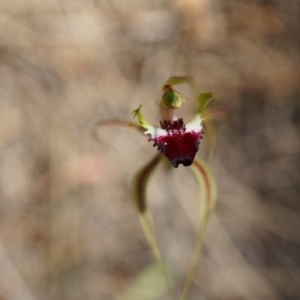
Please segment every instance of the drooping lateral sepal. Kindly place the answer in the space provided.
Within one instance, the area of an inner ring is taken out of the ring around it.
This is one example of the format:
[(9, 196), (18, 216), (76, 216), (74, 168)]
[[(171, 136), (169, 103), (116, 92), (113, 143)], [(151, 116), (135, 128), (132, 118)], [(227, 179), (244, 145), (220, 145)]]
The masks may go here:
[(146, 189), (148, 181), (151, 175), (159, 163), (162, 158), (161, 154), (157, 154), (153, 158), (135, 174), (132, 187), (133, 198), (136, 206), (139, 212), (142, 213), (146, 210), (147, 207), (146, 202)]
[(160, 251), (157, 244), (156, 240), (150, 211), (148, 210), (146, 200), (146, 190), (149, 178), (158, 165), (162, 158), (162, 154), (158, 154), (152, 159), (137, 172), (133, 179), (132, 186), (133, 199), (138, 212), (139, 219), (143, 229), (145, 235), (151, 248), (152, 252), (161, 271), (161, 273), (166, 284), (170, 298), (171, 300), (175, 300), (172, 291), (170, 282), (169, 277), (163, 262)]
[(195, 248), (185, 280), (184, 286), (180, 296), (179, 300), (183, 300), (186, 299), (186, 295), (191, 283), (194, 276), (201, 251), (206, 230), (207, 225), (211, 214), (215, 205), (217, 196), (217, 188), (215, 180), (212, 172), (209, 166), (205, 164), (202, 160), (195, 159), (190, 169), (191, 169), (195, 177), (197, 182), (200, 189), (200, 204), (199, 219), (198, 231)]

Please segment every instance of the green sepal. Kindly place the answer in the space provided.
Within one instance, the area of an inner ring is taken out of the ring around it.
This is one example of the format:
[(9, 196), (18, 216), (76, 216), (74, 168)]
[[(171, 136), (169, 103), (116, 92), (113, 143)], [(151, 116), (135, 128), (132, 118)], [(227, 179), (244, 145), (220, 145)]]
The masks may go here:
[(186, 295), (193, 279), (196, 270), (202, 247), (208, 221), (211, 214), (215, 205), (217, 196), (217, 188), (213, 174), (209, 166), (199, 159), (196, 158), (190, 168), (194, 175), (199, 186), (200, 190), (200, 220), (198, 228), (198, 231), (195, 248), (185, 280), (184, 286), (180, 296), (179, 300), (183, 300), (186, 299)]
[(159, 153), (153, 158), (136, 173), (133, 180), (132, 190), (134, 203), (139, 213), (143, 213), (147, 210), (146, 199), (146, 189), (148, 181), (151, 175), (161, 160), (163, 156)]
[(132, 194), (133, 198), (138, 214), (139, 220), (142, 226), (144, 233), (151, 248), (153, 255), (155, 258), (158, 266), (164, 279), (169, 295), (170, 299), (174, 300), (171, 287), (170, 280), (162, 259), (161, 254), (156, 241), (151, 214), (147, 207), (146, 196), (146, 191), (149, 179), (163, 157), (159, 152), (146, 164), (135, 174), (132, 184)]
[(191, 82), (193, 80), (192, 77), (187, 75), (188, 76), (173, 76), (168, 79), (164, 84), (162, 88), (162, 90), (164, 90), (166, 86), (170, 86), (186, 83)]

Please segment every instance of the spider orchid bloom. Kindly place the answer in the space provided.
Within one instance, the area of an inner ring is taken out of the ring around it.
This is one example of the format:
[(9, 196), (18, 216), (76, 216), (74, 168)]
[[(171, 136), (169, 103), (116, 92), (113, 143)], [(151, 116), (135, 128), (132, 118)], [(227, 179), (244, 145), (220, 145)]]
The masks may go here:
[[(175, 300), (172, 289), (172, 285), (162, 259), (159, 248), (156, 241), (151, 214), (147, 206), (146, 191), (149, 179), (164, 156), (168, 158), (173, 167), (177, 168), (181, 164), (189, 167), (195, 177), (200, 188), (200, 199), (201, 203), (199, 213), (200, 218), (198, 232), (194, 252), (187, 273), (179, 300), (184, 300), (196, 270), (197, 263), (201, 249), (205, 231), (208, 221), (216, 200), (217, 192), (215, 181), (212, 173), (209, 167), (202, 161), (195, 157), (199, 149), (201, 139), (203, 138), (203, 121), (209, 118), (204, 116), (207, 109), (213, 101), (213, 93), (202, 93), (197, 96), (197, 101), (198, 107), (195, 116), (186, 124), (182, 118), (177, 118), (174, 112), (185, 102), (181, 94), (177, 91), (172, 86), (183, 83), (188, 83), (196, 91), (192, 78), (188, 76), (182, 76), (180, 77), (170, 77), (162, 88), (163, 93), (159, 105), (161, 113), (160, 127), (153, 126), (146, 120), (141, 112), (141, 106), (134, 110), (133, 114), (138, 120), (138, 124), (130, 124), (141, 130), (157, 148), (161, 153), (158, 153), (135, 173), (132, 183), (132, 197), (138, 213), (139, 219), (154, 256), (163, 276), (170, 299)], [(103, 126), (109, 125), (128, 126), (128, 122), (120, 120), (99, 121), (98, 125)], [(210, 132), (207, 132), (206, 136), (209, 140)], [(209, 125), (204, 129), (209, 131)], [(167, 171), (171, 171), (168, 167)]]
[(185, 166), (189, 166), (193, 163), (195, 156), (199, 149), (200, 141), (203, 137), (203, 126), (202, 121), (205, 119), (200, 116), (212, 102), (212, 101), (207, 104), (206, 102), (213, 97), (212, 93), (203, 93), (198, 96), (198, 107), (196, 115), (192, 118), (190, 122), (185, 123), (182, 118), (177, 118), (174, 113), (174, 110), (179, 108), (184, 101), (181, 95), (170, 86), (167, 83), (163, 88), (164, 93), (160, 102), (161, 114), (164, 119), (160, 121), (161, 127), (156, 127), (148, 123), (141, 112), (141, 106), (133, 111), (133, 115), (138, 118), (139, 124), (132, 124), (140, 127), (144, 129), (144, 134), (149, 136), (149, 140), (154, 142), (153, 147), (157, 146), (157, 149), (170, 160), (171, 164), (176, 168), (181, 164)]

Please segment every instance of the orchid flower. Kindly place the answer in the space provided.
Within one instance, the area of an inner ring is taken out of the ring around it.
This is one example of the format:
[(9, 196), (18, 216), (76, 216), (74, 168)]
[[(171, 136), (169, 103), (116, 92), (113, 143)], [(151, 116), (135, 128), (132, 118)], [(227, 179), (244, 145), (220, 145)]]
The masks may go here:
[[(204, 132), (210, 128), (208, 110), (214, 99), (212, 93), (198, 93), (197, 89), (191, 76), (172, 76), (162, 85), (162, 94), (159, 104), (161, 114), (160, 127), (154, 126), (147, 122), (141, 111), (142, 105), (133, 111), (133, 116), (138, 119), (138, 123), (131, 123), (119, 120), (110, 120), (98, 122), (98, 125), (116, 125), (123, 126), (128, 124), (143, 131), (144, 135), (148, 136), (148, 141), (153, 142), (153, 146), (157, 147), (158, 153), (135, 174), (132, 184), (132, 196), (138, 213), (139, 219), (154, 256), (160, 268), (166, 284), (170, 298), (174, 300), (175, 296), (173, 294), (172, 287), (156, 241), (153, 224), (150, 212), (147, 207), (146, 194), (146, 190), (149, 179), (162, 159), (166, 157), (174, 168), (178, 168), (180, 164), (191, 169), (200, 187), (200, 217), (195, 249), (190, 264), (179, 300), (184, 300), (196, 270), (197, 264), (202, 246), (203, 238), (209, 217), (215, 204), (217, 194), (215, 181), (211, 171), (207, 164), (196, 157)], [(173, 86), (187, 82), (197, 95), (197, 103), (198, 107), (194, 116), (187, 124), (182, 118), (178, 118), (175, 113), (182, 105), (185, 101), (182, 95)], [(205, 136), (210, 136), (207, 132)]]

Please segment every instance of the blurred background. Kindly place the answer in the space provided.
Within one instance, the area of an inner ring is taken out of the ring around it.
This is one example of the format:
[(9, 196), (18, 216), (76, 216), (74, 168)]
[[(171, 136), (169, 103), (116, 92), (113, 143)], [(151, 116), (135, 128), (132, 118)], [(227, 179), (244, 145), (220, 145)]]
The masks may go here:
[[(157, 152), (144, 136), (126, 128), (96, 128), (97, 121), (111, 118), (132, 121), (131, 111), (142, 104), (145, 117), (158, 125), (159, 118), (156, 103), (162, 83), (173, 75), (192, 75), (201, 90), (213, 92), (216, 97), (215, 110), (227, 112), (228, 116), (218, 121), (219, 137), (215, 158), (209, 162), (213, 168), (219, 188), (218, 203), (210, 222), (199, 267), (188, 296), (189, 300), (208, 299), (300, 299), (300, 293), (300, 80), (299, 58), (300, 42), (300, 2), (296, 0), (211, 1), (207, 0), (161, 0), (156, 1), (128, 0), (29, 0), (25, 1), (1, 1), (0, 8), (0, 299), (32, 300), (39, 299), (120, 299), (166, 299), (153, 258), (143, 234), (130, 198), (130, 179), (136, 170)], [(175, 291), (180, 292), (196, 234), (198, 188), (188, 169), (181, 166), (167, 178), (161, 166), (151, 181), (148, 195), (164, 259), (169, 263)], [(186, 96), (186, 102), (181, 115), (188, 119), (195, 112), (196, 104), (189, 89), (183, 86), (178, 89)]]

